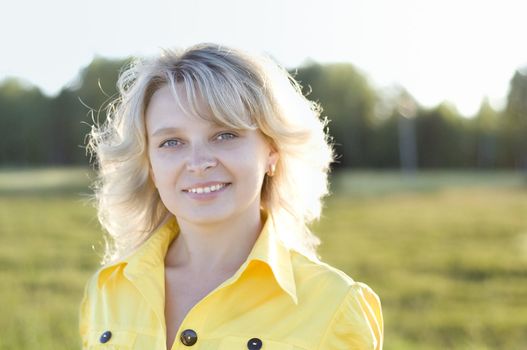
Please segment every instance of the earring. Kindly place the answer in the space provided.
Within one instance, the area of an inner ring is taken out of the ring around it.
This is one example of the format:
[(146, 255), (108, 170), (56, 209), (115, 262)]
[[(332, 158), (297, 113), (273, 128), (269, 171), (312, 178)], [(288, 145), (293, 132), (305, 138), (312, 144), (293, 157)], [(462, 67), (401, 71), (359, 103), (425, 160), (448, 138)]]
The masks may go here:
[(275, 164), (271, 164), (269, 168), (266, 173), (269, 177), (270, 177), (274, 176), (276, 168), (276, 165)]

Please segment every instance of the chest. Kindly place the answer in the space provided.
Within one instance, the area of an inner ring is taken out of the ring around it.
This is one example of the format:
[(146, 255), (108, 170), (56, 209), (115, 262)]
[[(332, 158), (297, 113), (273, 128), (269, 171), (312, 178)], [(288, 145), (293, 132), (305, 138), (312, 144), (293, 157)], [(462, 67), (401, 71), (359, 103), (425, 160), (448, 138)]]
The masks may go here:
[[(308, 294), (301, 294), (301, 289), (297, 289), (299, 295), (304, 295), (303, 302), (295, 305), (288, 294), (283, 291), (268, 270), (250, 270), (231, 283), (218, 288), (225, 276), (196, 278), (192, 275), (174, 274), (162, 268), (132, 282), (124, 278), (117, 283), (108, 285), (90, 298), (90, 310), (84, 316), (86, 349), (116, 348), (125, 350), (140, 349), (163, 350), (169, 349), (224, 350), (248, 350), (249, 343), (258, 345), (258, 338), (263, 344), (262, 350), (315, 350), (341, 300), (317, 290), (317, 285), (310, 285)], [(179, 338), (186, 329), (196, 331), (197, 342), (189, 347)], [(101, 334), (111, 331), (111, 340), (107, 343), (101, 343)], [(161, 328), (160, 320), (166, 327)]]
[(192, 308), (229, 277), (220, 275), (211, 277), (197, 276), (184, 271), (176, 270), (167, 268), (165, 271), (165, 318), (167, 334), (167, 349), (171, 349), (179, 329), (185, 318)]

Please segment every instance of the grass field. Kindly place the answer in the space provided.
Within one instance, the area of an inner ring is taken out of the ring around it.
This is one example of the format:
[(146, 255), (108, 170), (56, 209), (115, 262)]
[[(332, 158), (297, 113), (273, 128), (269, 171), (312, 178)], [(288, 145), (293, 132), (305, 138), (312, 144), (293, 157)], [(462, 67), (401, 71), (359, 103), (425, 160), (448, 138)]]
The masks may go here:
[[(385, 321), (385, 349), (527, 349), (527, 181), (520, 174), (508, 172), (427, 172), (408, 177), (396, 172), (367, 172), (337, 173), (333, 178), (333, 195), (327, 202), (323, 219), (313, 227), (323, 241), (320, 252), (324, 259), (353, 277), (370, 285), (381, 296)], [(103, 242), (94, 210), (87, 202), (89, 180), (85, 169), (0, 170), (0, 349), (80, 349), (77, 331), (78, 306), (86, 279), (97, 268)]]

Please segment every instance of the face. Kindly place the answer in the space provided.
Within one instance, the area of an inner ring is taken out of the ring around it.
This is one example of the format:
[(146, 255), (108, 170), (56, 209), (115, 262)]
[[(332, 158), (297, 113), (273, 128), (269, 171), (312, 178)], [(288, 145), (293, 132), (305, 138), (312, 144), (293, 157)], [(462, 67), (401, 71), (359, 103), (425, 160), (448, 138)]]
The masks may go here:
[[(271, 164), (276, 164), (279, 155), (271, 148), (261, 132), (257, 130), (241, 130), (226, 128), (184, 113), (177, 104), (168, 86), (164, 86), (155, 92), (151, 99), (146, 112), (146, 125), (148, 137), (148, 153), (150, 161), (152, 179), (166, 208), (179, 219), (195, 224), (207, 225), (234, 219), (253, 211), (260, 212), (260, 194), (265, 173)], [(183, 107), (188, 110), (187, 106), (183, 100)]]

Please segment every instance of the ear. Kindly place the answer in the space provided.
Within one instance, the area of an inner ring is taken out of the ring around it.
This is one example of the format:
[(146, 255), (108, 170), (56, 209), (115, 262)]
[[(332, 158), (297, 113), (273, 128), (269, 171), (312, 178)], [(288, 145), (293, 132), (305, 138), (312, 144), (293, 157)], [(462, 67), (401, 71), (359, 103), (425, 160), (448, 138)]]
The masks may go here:
[(273, 148), (271, 148), (270, 152), (269, 152), (267, 168), (268, 168), (272, 165), (276, 165), (279, 159), (279, 155), (278, 151)]

